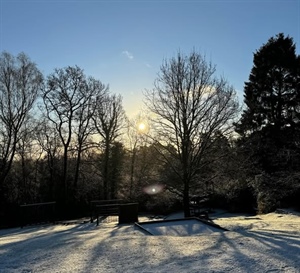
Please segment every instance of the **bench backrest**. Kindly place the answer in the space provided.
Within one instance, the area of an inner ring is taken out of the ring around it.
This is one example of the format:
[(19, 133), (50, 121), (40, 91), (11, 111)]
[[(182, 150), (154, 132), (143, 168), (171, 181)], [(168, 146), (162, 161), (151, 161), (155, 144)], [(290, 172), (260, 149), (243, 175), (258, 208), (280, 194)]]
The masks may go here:
[(109, 200), (94, 200), (90, 201), (91, 206), (103, 205), (110, 204), (122, 204), (124, 201), (121, 199), (111, 199)]

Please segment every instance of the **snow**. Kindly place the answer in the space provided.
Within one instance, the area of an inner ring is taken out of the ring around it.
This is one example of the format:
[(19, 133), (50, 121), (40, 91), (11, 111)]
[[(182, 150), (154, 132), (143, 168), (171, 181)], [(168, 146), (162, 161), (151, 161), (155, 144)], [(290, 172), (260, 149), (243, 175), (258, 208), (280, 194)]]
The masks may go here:
[(156, 221), (140, 223), (139, 226), (150, 234), (158, 236), (160, 235), (175, 236), (188, 236), (200, 234), (209, 234), (215, 232), (221, 232), (222, 230), (214, 226), (209, 225), (200, 221), (196, 219), (187, 219), (185, 220), (181, 219), (176, 220), (167, 221)]
[[(98, 272), (112, 273), (119, 272), (125, 273), (130, 272), (179, 272), (234, 272), (286, 272), (290, 273), (300, 272), (300, 219), (299, 214), (289, 211), (282, 211), (265, 215), (252, 216), (217, 213), (212, 216), (215, 223), (229, 230), (220, 232), (205, 232), (184, 236), (153, 236), (147, 235), (135, 225), (118, 225), (114, 218), (97, 226), (93, 223), (62, 225), (50, 225), (0, 230), (0, 273), (19, 272), (23, 273), (44, 272)], [(138, 219), (144, 222), (146, 218)]]

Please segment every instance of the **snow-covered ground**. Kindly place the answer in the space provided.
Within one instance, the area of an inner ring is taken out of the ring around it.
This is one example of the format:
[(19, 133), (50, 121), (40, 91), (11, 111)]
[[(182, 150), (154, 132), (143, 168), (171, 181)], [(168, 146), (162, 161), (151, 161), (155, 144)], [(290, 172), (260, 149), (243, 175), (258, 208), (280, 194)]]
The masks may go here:
[(99, 225), (93, 224), (51, 225), (0, 230), (0, 273), (16, 272), (20, 273), (39, 272), (103, 272), (107, 273), (116, 272), (170, 272), (174, 273), (181, 272), (250, 272), (300, 272), (300, 215), (293, 212), (282, 211), (265, 215), (251, 216), (232, 215), (223, 213), (212, 215), (215, 223), (230, 231), (206, 232), (189, 236), (153, 236), (147, 235), (133, 225), (119, 225), (113, 220)]
[(137, 224), (143, 230), (145, 230), (147, 234), (154, 235), (180, 236), (188, 236), (200, 234), (209, 234), (215, 232), (221, 232), (217, 225), (211, 225), (210, 222), (203, 222), (197, 219), (190, 218), (192, 219), (187, 219), (183, 220), (181, 219), (165, 221), (149, 221)]

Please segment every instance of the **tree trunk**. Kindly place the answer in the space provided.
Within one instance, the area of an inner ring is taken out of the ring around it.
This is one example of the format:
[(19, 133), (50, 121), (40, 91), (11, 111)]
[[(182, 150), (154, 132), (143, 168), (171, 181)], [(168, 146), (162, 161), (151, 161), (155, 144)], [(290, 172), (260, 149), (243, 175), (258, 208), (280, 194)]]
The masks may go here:
[(66, 145), (64, 148), (63, 169), (63, 192), (64, 202), (68, 203), (67, 202), (68, 196), (68, 192), (67, 177), (67, 173), (68, 157), (68, 151)]
[(189, 186), (189, 181), (186, 176), (183, 181), (184, 185), (183, 198), (184, 212), (184, 216), (185, 218), (190, 217), (190, 209)]
[(106, 141), (105, 146), (104, 160), (103, 173), (103, 194), (104, 200), (107, 200), (108, 196), (109, 196), (108, 191), (108, 184), (109, 176), (108, 178), (109, 161), (109, 143), (110, 142)]
[(79, 176), (79, 171), (81, 160), (81, 153), (82, 147), (80, 144), (78, 148), (77, 158), (75, 170), (74, 183), (74, 193), (78, 192), (77, 191), (78, 182)]
[(134, 148), (132, 152), (131, 164), (130, 169), (130, 179), (129, 196), (130, 200), (132, 199), (133, 191), (134, 175), (134, 171), (136, 155), (136, 148)]

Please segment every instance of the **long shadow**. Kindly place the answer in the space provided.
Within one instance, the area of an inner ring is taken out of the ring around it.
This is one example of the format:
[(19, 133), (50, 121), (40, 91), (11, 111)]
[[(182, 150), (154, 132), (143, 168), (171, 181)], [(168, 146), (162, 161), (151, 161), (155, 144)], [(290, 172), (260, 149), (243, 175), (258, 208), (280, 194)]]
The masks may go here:
[[(203, 255), (202, 251), (199, 252), (197, 249), (189, 249), (189, 241), (194, 244), (197, 240), (197, 236), (187, 236), (183, 237), (173, 236), (144, 236), (139, 229), (129, 226), (119, 226), (115, 226), (106, 240), (102, 240), (101, 244), (95, 245), (89, 258), (86, 262), (82, 272), (91, 272), (97, 270), (101, 272), (171, 272), (169, 266), (182, 267), (182, 272), (187, 272), (185, 267), (192, 263), (197, 263), (200, 269), (203, 263), (199, 259), (200, 254)], [(195, 231), (188, 225), (183, 226), (190, 232)], [(134, 261), (131, 265), (132, 257), (134, 257)], [(124, 231), (129, 231), (129, 235)], [(131, 234), (136, 231), (135, 235)], [(182, 246), (186, 244), (185, 248)]]
[(300, 273), (300, 237), (298, 233), (298, 235), (292, 234), (287, 231), (269, 231), (263, 230), (265, 231), (251, 231), (251, 237), (256, 240), (269, 246), (272, 251), (273, 256), (280, 258), (285, 257), (285, 262), (289, 263), (293, 267), (297, 268)]
[(63, 230), (58, 230), (55, 226), (32, 228), (25, 230), (11, 230), (11, 238), (16, 238), (16, 241), (9, 242), (9, 233), (4, 234), (4, 243), (0, 240), (0, 272), (23, 272), (31, 270), (37, 272), (52, 271), (77, 272), (152, 272), (192, 272), (266, 272), (273, 269), (282, 272), (286, 269), (290, 269), (290, 272), (298, 272), (300, 267), (300, 236), (286, 232), (268, 230), (213, 233), (209, 235), (186, 236), (182, 237), (170, 236), (147, 236), (132, 225), (115, 225), (111, 223), (107, 225), (84, 224), (67, 227)]
[[(91, 238), (95, 229), (95, 226), (84, 224), (86, 225), (81, 225), (67, 226), (65, 230), (61, 230), (56, 226), (52, 226), (21, 229), (19, 232), (15, 230), (11, 235), (11, 239), (7, 233), (3, 239), (3, 240), (0, 240), (0, 272), (9, 272), (14, 269), (17, 272), (22, 272), (22, 269), (27, 268), (29, 264), (31, 267), (35, 264), (40, 264), (47, 263), (47, 260), (54, 260), (58, 263), (60, 261), (67, 260), (69, 253), (64, 248), (75, 249), (79, 249), (84, 242), (82, 240), (78, 240), (78, 236), (91, 232)], [(54, 264), (48, 263), (49, 268)], [(88, 239), (90, 236), (85, 235)], [(11, 241), (6, 242), (5, 240), (11, 240)]]
[[(299, 261), (300, 255), (299, 253), (300, 239), (289, 234), (278, 234), (279, 238), (272, 238), (273, 235), (269, 233), (256, 233), (245, 231), (239, 232), (225, 232), (206, 236), (202, 235), (198, 236), (177, 237), (169, 236), (148, 236), (140, 237), (122, 236), (114, 239), (108, 238), (102, 246), (95, 246), (89, 262), (86, 263), (85, 272), (93, 270), (92, 261), (97, 264), (98, 268), (105, 270), (109, 268), (114, 272), (170, 272), (174, 269), (184, 272), (268, 272), (269, 270), (282, 271), (289, 268), (293, 273), (300, 269)], [(200, 242), (205, 245), (200, 245), (198, 251), (196, 243), (198, 238)], [(135, 257), (135, 263), (130, 266), (131, 257)], [(285, 252), (289, 249), (288, 253)]]
[[(243, 231), (239, 232), (233, 232), (225, 233), (223, 239), (221, 236), (213, 247), (207, 250), (208, 252), (217, 249), (223, 250), (230, 261), (234, 261), (233, 265), (239, 267), (242, 272), (264, 272), (271, 269), (272, 267), (276, 270), (283, 270), (283, 268), (292, 268), (293, 272), (299, 272), (300, 268), (300, 238), (296, 236), (290, 236), (290, 234), (284, 232), (275, 236), (272, 233), (259, 231)], [(229, 234), (235, 234), (235, 237), (230, 236), (227, 238)], [(270, 256), (272, 258), (272, 262), (268, 261)]]
[[(82, 271), (83, 272), (92, 272), (96, 269), (100, 272), (148, 272), (163, 272), (159, 270), (162, 268), (161, 256), (163, 255), (167, 261), (171, 256), (175, 257), (179, 255), (166, 236), (159, 236), (159, 241), (157, 236), (149, 236), (142, 234), (139, 229), (130, 227), (131, 235), (124, 234), (124, 229), (118, 237), (118, 231), (112, 231), (111, 236), (105, 240), (101, 241), (101, 244), (96, 245), (92, 251), (90, 258), (86, 261), (86, 265)], [(134, 257), (134, 263), (131, 265), (132, 257)], [(131, 234), (136, 231), (136, 236)]]

